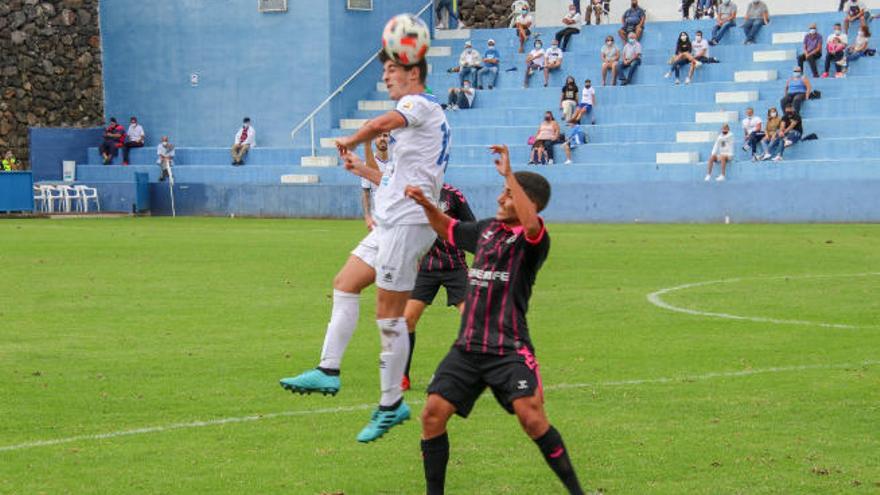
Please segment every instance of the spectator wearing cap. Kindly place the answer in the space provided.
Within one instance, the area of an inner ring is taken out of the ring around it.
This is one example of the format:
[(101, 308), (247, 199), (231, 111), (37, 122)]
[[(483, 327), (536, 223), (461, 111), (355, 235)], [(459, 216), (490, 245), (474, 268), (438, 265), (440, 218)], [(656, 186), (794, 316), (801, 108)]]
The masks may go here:
[(559, 44), (562, 51), (566, 51), (571, 36), (580, 33), (581, 15), (576, 9), (574, 4), (571, 4), (567, 15), (562, 18), (562, 23), (566, 26), (555, 34), (555, 39)]
[(482, 90), (485, 86), (490, 90), (494, 88), (497, 79), (500, 56), (498, 51), (495, 47), (495, 40), (490, 38), (487, 42), (488, 47), (484, 54), (482, 62), (483, 66), (478, 72), (477, 77), (477, 88)]
[(802, 69), (796, 65), (793, 70), (792, 76), (787, 80), (785, 88), (785, 93), (783, 97), (780, 101), (780, 108), (787, 108), (789, 105), (793, 106), (796, 112), (800, 113), (800, 109), (804, 101), (809, 99), (812, 87), (808, 78), (802, 74)]
[(460, 69), (459, 74), (459, 85), (463, 87), (463, 82), (466, 80), (470, 81), (472, 85), (476, 85), (476, 81), (478, 70), (480, 69), (482, 60), (478, 51), (473, 48), (470, 40), (465, 42), (465, 47), (459, 58), (459, 65)]
[(245, 117), (241, 128), (237, 131), (231, 151), (232, 157), (232, 165), (239, 166), (244, 164), (243, 160), (250, 149), (255, 147), (255, 130), (251, 125), (251, 118)]
[(768, 7), (763, 0), (751, 0), (747, 8), (742, 27), (746, 38), (744, 44), (754, 44), (757, 36), (763, 26), (770, 23)]
[(804, 62), (809, 62), (813, 77), (816, 78), (820, 77), (817, 65), (817, 61), (821, 59), (822, 54), (823, 36), (817, 32), (817, 24), (813, 23), (809, 26), (808, 32), (805, 36), (803, 42), (803, 52), (798, 56), (797, 60), (799, 67), (803, 70)]
[(159, 180), (163, 181), (170, 176), (170, 170), (173, 164), (175, 153), (175, 147), (169, 140), (168, 136), (162, 136), (160, 144), (157, 147), (157, 165), (160, 165), (161, 172)]
[(122, 147), (125, 141), (125, 129), (117, 123), (116, 117), (111, 117), (109, 124), (105, 129), (103, 136), (103, 141), (99, 148), (103, 161), (104, 166), (110, 164), (118, 152), (118, 148)]
[(142, 126), (140, 126), (136, 117), (132, 116), (130, 120), (130, 125), (126, 134), (123, 146), (123, 165), (129, 165), (130, 149), (143, 147), (145, 142), (145, 132)]

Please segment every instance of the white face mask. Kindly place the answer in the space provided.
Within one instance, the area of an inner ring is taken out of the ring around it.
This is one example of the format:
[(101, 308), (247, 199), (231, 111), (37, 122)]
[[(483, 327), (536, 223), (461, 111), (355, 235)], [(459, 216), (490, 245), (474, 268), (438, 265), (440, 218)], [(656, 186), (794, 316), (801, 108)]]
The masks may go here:
[(680, 40), (682, 41), (686, 41), (687, 39), (687, 37), (685, 36), (680, 36)]
[(817, 33), (817, 29), (815, 28), (811, 28), (810, 30), (809, 28), (809, 33), (811, 34), (815, 34)]
[(695, 40), (700, 41), (702, 39), (702, 35), (696, 35), (695, 38)]

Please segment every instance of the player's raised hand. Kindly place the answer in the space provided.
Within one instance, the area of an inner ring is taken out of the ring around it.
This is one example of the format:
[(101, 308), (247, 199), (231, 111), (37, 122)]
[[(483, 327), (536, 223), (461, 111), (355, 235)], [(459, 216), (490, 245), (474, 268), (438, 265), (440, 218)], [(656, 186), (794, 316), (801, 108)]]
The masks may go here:
[(431, 204), (424, 194), (421, 188), (412, 185), (408, 185), (405, 189), (405, 196), (413, 200), (421, 206), (426, 206)]
[(511, 167), (509, 157), (509, 148), (505, 145), (491, 145), (490, 149), (492, 153), (498, 155), (495, 161), (496, 170), (504, 177), (511, 175)]
[(355, 172), (358, 167), (363, 166), (363, 162), (359, 156), (354, 153), (350, 151), (346, 150), (345, 152), (340, 154), (340, 155), (343, 160), (343, 164), (347, 171)]

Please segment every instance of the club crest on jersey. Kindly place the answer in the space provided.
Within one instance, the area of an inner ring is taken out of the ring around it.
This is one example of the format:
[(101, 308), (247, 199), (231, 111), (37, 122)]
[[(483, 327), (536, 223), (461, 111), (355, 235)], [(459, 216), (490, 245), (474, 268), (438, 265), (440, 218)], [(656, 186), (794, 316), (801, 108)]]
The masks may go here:
[(517, 389), (520, 390), (525, 390), (529, 388), (527, 380), (519, 380), (518, 382)]
[(514, 235), (505, 240), (505, 243), (509, 245), (514, 243), (517, 240), (518, 236), (516, 235)]
[(410, 110), (414, 107), (413, 102), (409, 101), (405, 101), (407, 102), (402, 103), (402, 108), (406, 110)]
[(482, 234), (482, 237), (487, 240), (491, 239), (493, 237), (494, 233), (493, 231), (487, 231)]

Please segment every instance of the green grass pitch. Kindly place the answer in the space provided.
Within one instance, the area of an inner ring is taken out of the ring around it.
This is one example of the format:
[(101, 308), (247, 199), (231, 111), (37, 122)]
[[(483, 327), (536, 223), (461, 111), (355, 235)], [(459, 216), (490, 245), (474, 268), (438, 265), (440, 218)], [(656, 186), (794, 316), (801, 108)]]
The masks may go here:
[[(435, 303), (421, 321), (413, 373), (414, 389), (406, 394), (415, 418), (371, 445), (354, 441), (378, 398), (378, 333), (373, 322), (374, 290), (364, 293), (360, 324), (343, 363), (343, 388), (336, 397), (291, 395), (277, 381), (316, 364), (329, 312), (332, 277), (364, 232), (362, 222), (183, 218), (0, 220), (0, 494), (286, 493), (423, 494), (418, 419), (428, 379), (458, 331), (455, 312)], [(585, 487), (610, 494), (712, 494), (879, 493), (880, 481), (880, 225), (801, 225), (629, 226), (551, 225), (552, 251), (536, 283), (529, 319), (546, 389), (546, 407), (552, 423), (561, 431)], [(516, 422), (486, 393), (469, 419), (450, 423), (451, 453), (447, 487), (450, 494), (561, 494), (561, 486)], [(680, 313), (651, 304), (646, 296), (661, 289), (708, 281), (721, 281), (663, 293), (661, 302), (697, 313)]]

